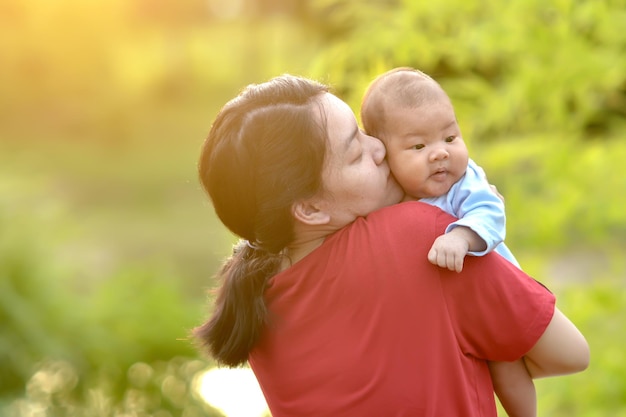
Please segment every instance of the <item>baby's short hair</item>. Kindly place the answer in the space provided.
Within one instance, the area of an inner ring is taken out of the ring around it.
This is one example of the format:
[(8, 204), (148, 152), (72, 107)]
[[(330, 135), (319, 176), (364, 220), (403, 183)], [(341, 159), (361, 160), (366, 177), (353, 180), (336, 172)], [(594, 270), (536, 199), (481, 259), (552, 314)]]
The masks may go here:
[(361, 106), (361, 119), (363, 127), (367, 134), (383, 139), (386, 113), (391, 107), (410, 108), (415, 108), (433, 99), (443, 91), (435, 80), (421, 71), (408, 67), (398, 67), (381, 74), (370, 83), (363, 98)]

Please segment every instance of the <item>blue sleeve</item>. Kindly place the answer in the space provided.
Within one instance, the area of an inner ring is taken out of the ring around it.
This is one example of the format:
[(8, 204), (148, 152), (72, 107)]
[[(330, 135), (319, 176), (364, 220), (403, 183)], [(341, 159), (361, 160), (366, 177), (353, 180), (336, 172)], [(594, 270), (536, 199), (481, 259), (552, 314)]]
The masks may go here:
[(468, 227), (478, 234), (487, 244), (487, 250), (480, 252), (469, 252), (470, 255), (481, 256), (494, 250), (505, 239), (506, 229), (505, 207), (503, 202), (491, 189), (483, 170), (470, 158), (465, 176), (454, 185), (448, 194), (448, 203), (452, 206), (453, 214), (460, 219), (452, 223), (446, 228), (446, 233), (458, 226), (464, 226)]

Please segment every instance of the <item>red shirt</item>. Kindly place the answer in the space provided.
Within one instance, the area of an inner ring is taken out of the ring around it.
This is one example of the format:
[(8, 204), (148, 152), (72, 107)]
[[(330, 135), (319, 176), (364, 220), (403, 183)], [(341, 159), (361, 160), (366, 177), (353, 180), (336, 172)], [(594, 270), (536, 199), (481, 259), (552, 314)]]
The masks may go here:
[(418, 202), (408, 202), (379, 210), (328, 237), (322, 245), (295, 265), (273, 277), (265, 295), (273, 320), (250, 355), (249, 362), (261, 386), (273, 417), (343, 417), (383, 417), (426, 416), (449, 417), (497, 416), (493, 389), (486, 361), (510, 361), (520, 358), (535, 344), (552, 318), (555, 300), (552, 294), (523, 272), (495, 253), (480, 257), (466, 257), (463, 272), (459, 274), (430, 264), (426, 256), (434, 240), (454, 218), (434, 207)]

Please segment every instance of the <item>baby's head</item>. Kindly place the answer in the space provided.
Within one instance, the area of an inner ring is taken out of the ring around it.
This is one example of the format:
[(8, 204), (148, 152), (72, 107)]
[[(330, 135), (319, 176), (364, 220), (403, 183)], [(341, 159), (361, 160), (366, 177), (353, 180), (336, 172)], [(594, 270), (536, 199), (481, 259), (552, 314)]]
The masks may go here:
[(448, 98), (445, 92), (436, 81), (426, 74), (418, 70), (408, 67), (399, 67), (386, 72), (374, 79), (368, 87), (362, 101), (361, 108), (361, 118), (364, 130), (370, 135), (383, 140), (386, 131), (393, 130), (393, 126), (389, 125), (390, 113), (401, 108), (415, 109), (424, 104)]
[(450, 99), (438, 83), (427, 75), (415, 69), (403, 67), (391, 70), (377, 77), (369, 86), (362, 101), (361, 116), (363, 127), (367, 134), (381, 139), (387, 148), (387, 158), (394, 175), (406, 193), (405, 201), (431, 197), (438, 197), (448, 192), (454, 183), (464, 175), (468, 161), (468, 153), (462, 137)]

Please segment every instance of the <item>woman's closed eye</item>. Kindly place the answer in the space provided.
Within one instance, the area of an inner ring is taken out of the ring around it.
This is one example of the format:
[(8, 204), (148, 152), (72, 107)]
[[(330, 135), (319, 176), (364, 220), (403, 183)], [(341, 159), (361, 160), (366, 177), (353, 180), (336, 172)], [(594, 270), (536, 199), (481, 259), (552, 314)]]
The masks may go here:
[(353, 146), (354, 149), (352, 151), (352, 156), (350, 159), (352, 164), (356, 164), (360, 162), (362, 160), (363, 156), (363, 148), (359, 141), (355, 141), (356, 145)]

